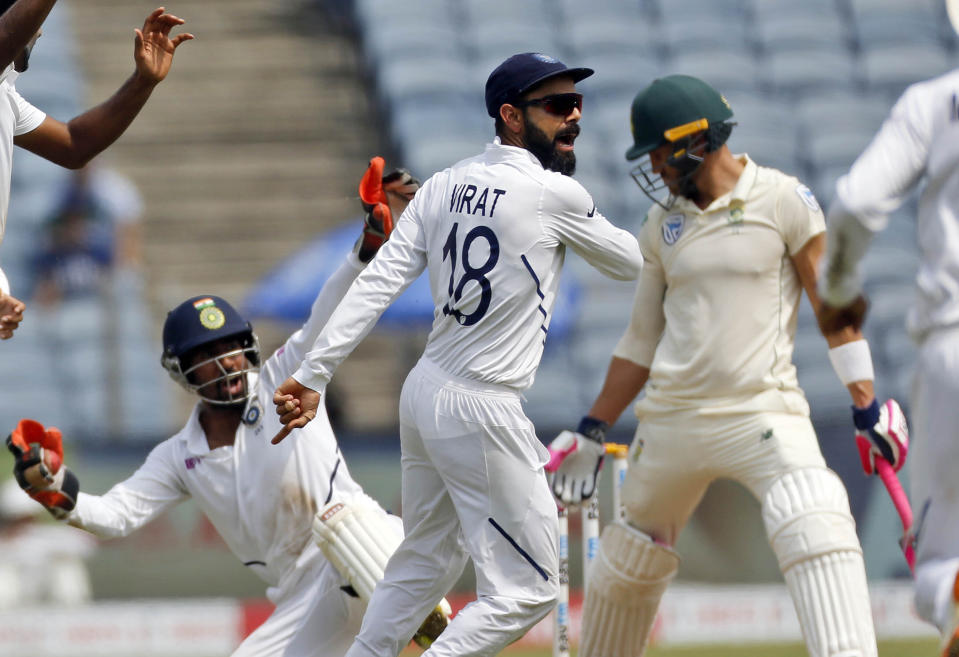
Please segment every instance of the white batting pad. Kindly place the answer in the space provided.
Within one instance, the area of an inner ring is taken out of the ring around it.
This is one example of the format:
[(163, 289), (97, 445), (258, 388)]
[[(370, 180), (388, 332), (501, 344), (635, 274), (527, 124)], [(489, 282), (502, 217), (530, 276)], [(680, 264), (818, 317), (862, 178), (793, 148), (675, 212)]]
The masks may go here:
[(778, 559), (797, 612), (808, 652), (813, 657), (875, 657), (877, 650), (863, 559), (845, 489), (836, 474), (824, 468), (807, 468), (784, 475), (771, 486), (763, 501), (763, 517), (768, 537)]
[(602, 533), (599, 550), (590, 570), (583, 613), (581, 644), (578, 654), (582, 657), (636, 657), (642, 654), (662, 596), (678, 570), (679, 556), (673, 549), (655, 542), (647, 535), (621, 522), (616, 522), (606, 527)]
[(850, 511), (847, 493), (837, 475), (826, 468), (805, 468), (785, 474), (773, 483), (762, 501), (762, 514), (767, 536), (784, 572), (800, 561), (819, 555), (846, 550), (861, 553), (861, 548)]
[(809, 655), (813, 657), (874, 657), (878, 654), (868, 593), (864, 564), (861, 554), (849, 551), (819, 556), (800, 563), (783, 574), (796, 609)]
[(382, 579), (387, 561), (401, 542), (402, 536), (392, 527), (379, 509), (361, 505), (352, 506), (341, 502), (332, 502), (319, 511), (313, 519), (313, 536), (324, 555), (349, 582), (362, 600), (368, 603), (377, 582)]

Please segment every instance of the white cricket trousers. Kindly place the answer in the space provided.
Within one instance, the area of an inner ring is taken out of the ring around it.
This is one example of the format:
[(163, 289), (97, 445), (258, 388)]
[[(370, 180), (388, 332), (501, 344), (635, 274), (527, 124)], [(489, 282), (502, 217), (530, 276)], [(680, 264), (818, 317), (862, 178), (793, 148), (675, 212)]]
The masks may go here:
[(911, 442), (907, 459), (917, 545), (915, 600), (918, 616), (942, 629), (951, 619), (949, 606), (952, 587), (959, 564), (959, 524), (956, 519), (959, 508), (959, 384), (959, 328), (935, 331), (921, 344), (914, 383), (911, 416)]
[(244, 640), (231, 657), (340, 657), (346, 653), (360, 626), (365, 607), (361, 600), (350, 596), (342, 590), (343, 578), (330, 563), (320, 555), (309, 563), (288, 574), (288, 582), (282, 582), (278, 595), (270, 599), (277, 605), (267, 620)]
[(402, 453), (402, 515), (406, 537), (386, 566), (384, 578), (376, 587), (357, 639), (347, 657), (382, 657), (398, 655), (426, 616), (458, 579), (469, 557), (474, 561), (478, 598), (458, 613), (447, 629), (425, 654), (429, 657), (494, 655), (520, 637), (554, 608), (558, 592), (557, 527), (556, 505), (549, 490), (543, 467), (549, 456), (521, 408), (520, 394), (513, 388), (463, 379), (447, 374), (428, 360), (421, 359), (407, 378), (400, 398), (400, 430)]

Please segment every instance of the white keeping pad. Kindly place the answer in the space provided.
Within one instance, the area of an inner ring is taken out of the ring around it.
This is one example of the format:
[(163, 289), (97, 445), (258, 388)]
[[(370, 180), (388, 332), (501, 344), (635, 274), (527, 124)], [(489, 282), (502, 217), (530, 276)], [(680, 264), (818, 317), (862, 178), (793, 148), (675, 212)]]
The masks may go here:
[(368, 602), (377, 583), (382, 579), (387, 561), (401, 542), (403, 536), (389, 523), (384, 511), (371, 505), (350, 505), (343, 502), (332, 502), (317, 512), (313, 522), (313, 534), (316, 542), (325, 556), (348, 581), (362, 600)]

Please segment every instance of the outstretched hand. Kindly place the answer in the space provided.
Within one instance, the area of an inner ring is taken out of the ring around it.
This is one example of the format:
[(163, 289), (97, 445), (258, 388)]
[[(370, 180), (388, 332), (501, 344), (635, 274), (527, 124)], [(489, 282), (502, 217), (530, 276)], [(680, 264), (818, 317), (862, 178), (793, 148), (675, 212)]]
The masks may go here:
[(142, 29), (135, 29), (136, 36), (134, 56), (138, 75), (150, 82), (158, 83), (166, 77), (170, 69), (176, 48), (185, 41), (194, 39), (194, 34), (183, 33), (171, 38), (170, 33), (174, 27), (184, 24), (184, 20), (165, 12), (165, 8), (159, 7), (145, 19)]
[(295, 429), (301, 428), (315, 418), (322, 393), (304, 386), (290, 376), (275, 392), (272, 400), (276, 406), (276, 411), (283, 426), (272, 440), (272, 444), (278, 444)]

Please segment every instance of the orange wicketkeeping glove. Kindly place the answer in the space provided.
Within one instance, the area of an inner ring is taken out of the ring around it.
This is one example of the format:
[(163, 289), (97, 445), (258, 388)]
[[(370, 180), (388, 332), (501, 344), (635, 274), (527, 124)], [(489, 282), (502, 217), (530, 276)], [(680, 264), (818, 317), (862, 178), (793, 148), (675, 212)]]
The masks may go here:
[(410, 200), (419, 187), (419, 182), (406, 169), (397, 169), (384, 176), (385, 161), (380, 155), (371, 159), (368, 167), (359, 184), (359, 195), (365, 213), (363, 233), (358, 243), (357, 255), (361, 262), (369, 262), (378, 250), (388, 239), (394, 227), (394, 218), (391, 210), (388, 193), (394, 193), (406, 201)]
[(62, 465), (63, 459), (62, 434), (58, 429), (52, 427), (47, 430), (41, 423), (28, 419), (22, 419), (7, 438), (6, 443), (15, 460), (14, 475), (21, 488), (58, 518), (66, 517), (75, 506), (79, 488), (78, 479), (70, 470)]

